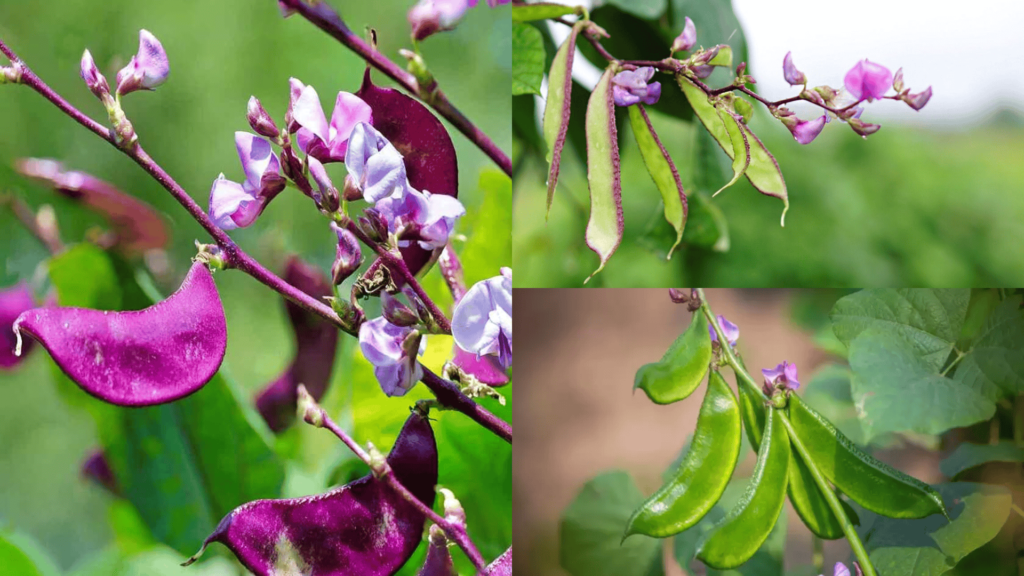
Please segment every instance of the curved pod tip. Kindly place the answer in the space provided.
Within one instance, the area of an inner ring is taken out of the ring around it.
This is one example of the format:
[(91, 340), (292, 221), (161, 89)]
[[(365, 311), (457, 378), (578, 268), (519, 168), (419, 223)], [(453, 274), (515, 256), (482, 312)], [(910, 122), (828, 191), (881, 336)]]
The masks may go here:
[(20, 353), (23, 333), (38, 341), (65, 373), (86, 392), (104, 401), (121, 406), (148, 406), (177, 400), (198, 390), (214, 376), (223, 361), (227, 340), (227, 327), (222, 305), (211, 274), (204, 264), (195, 262), (178, 290), (166, 299), (143, 310), (120, 312), (58, 307), (32, 309), (21, 314), (13, 325), (17, 337), (16, 352)]

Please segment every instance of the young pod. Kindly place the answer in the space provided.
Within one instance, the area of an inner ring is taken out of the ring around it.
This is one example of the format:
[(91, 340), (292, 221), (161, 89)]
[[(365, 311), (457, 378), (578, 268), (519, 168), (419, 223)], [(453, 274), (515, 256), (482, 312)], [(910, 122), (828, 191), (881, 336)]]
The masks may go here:
[(673, 252), (682, 239), (688, 213), (687, 197), (675, 165), (670, 156), (658, 137), (642, 104), (638, 104), (628, 107), (632, 130), (648, 171), (662, 196), (665, 218), (676, 231), (676, 240), (669, 250), (667, 259), (670, 259)]
[(487, 576), (512, 576), (512, 547), (510, 546), (506, 551), (487, 567)]
[(611, 81), (615, 74), (615, 66), (610, 66), (601, 77), (590, 96), (586, 113), (587, 166), (591, 203), (590, 216), (586, 230), (586, 243), (600, 258), (599, 267), (583, 282), (586, 283), (603, 269), (621, 242), (624, 226), (621, 198), (620, 166), (614, 105), (612, 96)]
[(543, 135), (548, 148), (547, 157), (549, 172), (547, 182), (547, 209), (549, 214), (560, 170), (560, 161), (568, 129), (571, 107), (572, 69), (577, 35), (585, 23), (581, 21), (574, 25), (569, 35), (558, 50), (552, 62), (548, 77), (548, 90), (543, 119)]
[(47, 350), (61, 369), (86, 392), (104, 401), (123, 406), (146, 406), (170, 402), (195, 392), (208, 382), (219, 369), (226, 349), (227, 331), (223, 308), (211, 274), (205, 264), (195, 262), (178, 291), (163, 301), (140, 311), (116, 312), (64, 307), (38, 308), (23, 313), (14, 323), (14, 331), (20, 343), (25, 335), (34, 338)]
[(774, 410), (768, 410), (764, 434), (754, 471), (747, 489), (735, 507), (706, 533), (698, 544), (696, 557), (709, 566), (721, 570), (732, 569), (749, 560), (762, 545), (774, 527), (784, 507), (788, 474), (791, 457), (788, 433)]
[[(421, 540), (425, 517), (417, 508), (384, 482), (368, 475), (324, 494), (295, 499), (277, 500), (258, 500), (244, 504), (228, 514), (204, 542), (201, 550), (183, 565), (192, 564), (211, 542), (218, 542), (228, 547), (245, 567), (258, 576), (277, 576), (283, 574), (309, 574), (319, 576), (391, 576), (411, 557)], [(437, 479), (437, 450), (434, 435), (425, 416), (415, 412), (409, 416), (387, 459), (395, 478), (418, 499), (429, 507), (433, 504)]]
[(627, 525), (624, 538), (635, 533), (662, 538), (679, 533), (700, 521), (721, 497), (732, 475), (739, 455), (741, 440), (740, 408), (732, 392), (718, 371), (712, 371), (709, 377), (707, 392), (698, 417), (695, 434), (686, 455), (673, 477), (634, 512)]
[(659, 362), (646, 364), (637, 371), (634, 382), (634, 389), (642, 389), (652, 401), (658, 404), (669, 404), (686, 398), (698, 387), (708, 370), (712, 355), (712, 347), (706, 318), (699, 312), (695, 312), (687, 330), (676, 339)]
[(805, 445), (814, 463), (826, 478), (851, 499), (872, 512), (895, 518), (921, 518), (934, 514), (948, 515), (940, 495), (928, 485), (887, 465), (862, 451), (829, 421), (802, 401), (797, 395), (791, 395), (789, 403), (789, 413), (795, 433)]

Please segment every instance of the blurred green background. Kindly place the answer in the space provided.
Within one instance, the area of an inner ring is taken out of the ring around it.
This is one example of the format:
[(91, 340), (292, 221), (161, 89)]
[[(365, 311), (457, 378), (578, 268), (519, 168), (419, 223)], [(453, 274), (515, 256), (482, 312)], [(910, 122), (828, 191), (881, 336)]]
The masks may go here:
[[(140, 27), (155, 33), (169, 54), (172, 76), (155, 92), (126, 96), (123, 105), (147, 151), (205, 208), (210, 185), (220, 172), (235, 180), (242, 180), (232, 133), (249, 129), (244, 116), (249, 95), (256, 95), (281, 126), (291, 75), (317, 88), (329, 116), (334, 93), (358, 89), (365, 63), (300, 17), (282, 20), (274, 0), (181, 1), (63, 0), (58, 3), (33, 0), (0, 5), (0, 35), (40, 77), (81, 110), (102, 121), (103, 109), (78, 78), (82, 50), (88, 48), (109, 80), (137, 49)], [(64, 571), (112, 543), (111, 497), (78, 477), (79, 462), (97, 442), (95, 426), (88, 414), (68, 407), (54, 387), (46, 354), (36, 353), (14, 372), (0, 375), (5, 400), (0, 405), (0, 528), (13, 529), (36, 540)], [(54, 205), (65, 242), (72, 243), (103, 222), (99, 217), (17, 175), (11, 165), (18, 158), (30, 156), (59, 158), (69, 168), (89, 172), (154, 205), (165, 214), (173, 232), (168, 254), (172, 273), (160, 287), (167, 293), (174, 288), (195, 252), (193, 241), (206, 237), (169, 195), (135, 164), (22, 86), (0, 86), (0, 190), (23, 198), (30, 206)], [(450, 99), (504, 150), (511, 150), (509, 79), (511, 56), (508, 6), (492, 10), (483, 5), (469, 11), (456, 31), (435, 36), (420, 44), (425, 59)], [(226, 366), (247, 395), (278, 375), (292, 358), (292, 338), (280, 298), (242, 274), (227, 272), (216, 275), (230, 328)], [(460, 164), (460, 197), (470, 213), (457, 231), (465, 235), (467, 279), (472, 282), (495, 275), (512, 261), (507, 234), (489, 231), (509, 228), (510, 183), (474, 145), (450, 128)], [(255, 226), (232, 232), (233, 239), (277, 272), (287, 254), (297, 253), (326, 271), (333, 260), (336, 238), (310, 201), (290, 188), (273, 202)], [(401, 399), (385, 399), (365, 370), (354, 376), (352, 339), (343, 336), (333, 386), (340, 391), (333, 401), (366, 392), (368, 413), (385, 420), (377, 433), (368, 417), (344, 413), (360, 438), (388, 448), (412, 398), (424, 397), (422, 391)], [(413, 0), (379, 2), (335, 2), (351, 29), (377, 28), (380, 51), (399, 62), (398, 49), (411, 47), (405, 14)], [(0, 252), (4, 259), (0, 288), (24, 279), (44, 288), (39, 265), (49, 255), (5, 209), (0, 211)], [(177, 573), (178, 554), (157, 550), (134, 569), (143, 574)], [(490, 530), (484, 556), (497, 556), (498, 540), (510, 541), (510, 517), (479, 521), (480, 530)], [(325, 479), (309, 480), (301, 465), (285, 485), (291, 496), (317, 488)], [(435, 269), (423, 280), (433, 295), (444, 289)], [(443, 413), (439, 427), (462, 426), (460, 413)], [(472, 437), (482, 432), (471, 427), (465, 433), (466, 454), (475, 454)], [(488, 497), (500, 501), (510, 488), (497, 485)], [(488, 400), (488, 406), (510, 420), (512, 412)], [(328, 168), (338, 182), (345, 172), (339, 164)], [(383, 75), (374, 73), (375, 83), (391, 85)], [(439, 363), (446, 342), (435, 343)], [(487, 466), (501, 470), (501, 461), (487, 460)]]

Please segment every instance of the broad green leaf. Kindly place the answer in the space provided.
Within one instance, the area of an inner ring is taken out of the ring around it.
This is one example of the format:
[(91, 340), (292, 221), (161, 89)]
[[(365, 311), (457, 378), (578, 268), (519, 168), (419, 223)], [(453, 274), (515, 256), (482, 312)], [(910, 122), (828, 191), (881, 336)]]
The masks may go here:
[(560, 170), (561, 157), (567, 134), (571, 110), (572, 69), (575, 52), (576, 38), (584, 23), (578, 23), (572, 27), (570, 34), (556, 52), (548, 76), (548, 90), (543, 119), (543, 132), (547, 150), (546, 158), (549, 164), (549, 173), (547, 183), (547, 209), (549, 214)]
[(867, 441), (884, 432), (912, 431), (927, 434), (937, 434), (952, 428), (970, 425), (992, 417), (995, 411), (995, 403), (977, 392), (951, 379), (937, 373), (910, 342), (889, 330), (876, 327), (862, 332), (850, 345), (850, 365), (854, 373), (852, 393)]
[(951, 522), (936, 514), (927, 518), (914, 520), (886, 518), (856, 506), (862, 522), (857, 530), (879, 576), (938, 576), (947, 572), (970, 553), (995, 538), (1007, 519), (1012, 501), (1009, 491), (999, 486), (969, 483), (947, 483), (933, 486), (942, 496), (951, 517)]
[(682, 240), (687, 218), (687, 197), (677, 170), (669, 154), (659, 139), (642, 104), (628, 106), (632, 130), (645, 164), (662, 197), (665, 220), (676, 230), (676, 237), (668, 251), (666, 259), (671, 259), (672, 253)]
[(574, 14), (579, 16), (583, 15), (584, 11), (582, 7), (542, 2), (528, 4), (517, 4), (512, 6), (512, 22), (523, 22), (558, 18), (564, 16)]
[(0, 565), (4, 574), (23, 576), (59, 576), (60, 572), (56, 565), (42, 549), (30, 538), (20, 533), (5, 531), (0, 532)]
[(604, 0), (608, 4), (614, 5), (623, 10), (646, 20), (654, 20), (661, 16), (665, 11), (668, 5), (668, 0)]
[(848, 347), (860, 333), (870, 328), (877, 328), (892, 333), (911, 343), (918, 354), (933, 371), (938, 371), (945, 362), (960, 332), (968, 306), (970, 290), (964, 289), (943, 290), (903, 288), (899, 289), (869, 289), (852, 294), (837, 301), (830, 315), (836, 337)]
[(615, 72), (615, 66), (608, 67), (595, 87), (588, 102), (586, 115), (587, 165), (591, 204), (590, 216), (586, 230), (586, 243), (600, 258), (600, 265), (583, 283), (587, 282), (602, 270), (621, 242), (624, 224), (621, 201), (621, 190), (619, 156), (614, 106), (611, 91), (611, 80)]
[(468, 286), (485, 279), (500, 275), (501, 266), (511, 266), (512, 258), (512, 246), (510, 232), (512, 225), (512, 217), (509, 209), (512, 199), (512, 181), (508, 176), (496, 169), (488, 168), (481, 171), (477, 186), (483, 199), (479, 206), (474, 208), (467, 208), (467, 216), (462, 219), (457, 230), (467, 236), (464, 244), (456, 242), (454, 246), (462, 262), (466, 281)]
[(512, 95), (533, 94), (540, 95), (540, 88), (543, 78), (545, 56), (543, 41), (540, 31), (531, 24), (518, 22), (513, 24), (512, 36), (513, 50), (512, 75)]
[(105, 310), (121, 310), (121, 289), (117, 281), (117, 274), (112, 260), (103, 250), (92, 244), (81, 242), (49, 260), (48, 270), (51, 281), (57, 289), (61, 306), (84, 307)]
[(560, 564), (571, 576), (664, 576), (661, 540), (637, 534), (622, 542), (622, 533), (633, 511), (644, 501), (644, 497), (627, 473), (622, 471), (612, 471), (601, 474), (586, 483), (562, 515), (560, 527)]
[(995, 444), (982, 444), (964, 443), (960, 445), (947, 457), (940, 464), (940, 471), (946, 476), (954, 480), (962, 473), (978, 466), (991, 462), (1024, 462), (1024, 448), (1011, 441), (1005, 440)]
[(1013, 296), (1000, 303), (984, 323), (970, 351), (956, 370), (955, 379), (994, 399), (1001, 395), (1015, 395), (1024, 393), (1024, 316), (1021, 311), (1021, 296)]

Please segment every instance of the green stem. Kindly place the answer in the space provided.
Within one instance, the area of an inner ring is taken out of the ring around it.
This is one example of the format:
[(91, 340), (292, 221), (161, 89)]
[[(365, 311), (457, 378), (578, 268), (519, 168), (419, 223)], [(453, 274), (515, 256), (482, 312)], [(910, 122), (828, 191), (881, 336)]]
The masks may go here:
[(812, 535), (813, 553), (812, 561), (816, 572), (823, 573), (824, 571), (824, 558), (823, 541), (822, 539)]
[(958, 356), (942, 371), (941, 375), (944, 376), (965, 357), (965, 353), (962, 352), (954, 347), (954, 350)]
[(730, 346), (709, 305), (702, 289), (698, 288), (697, 291), (701, 301), (701, 310), (715, 331), (723, 354), (727, 362), (733, 370), (737, 377), (737, 382), (742, 382), (748, 386), (767, 402), (768, 400), (761, 388), (753, 379), (739, 360), (731, 346)]
[(1018, 447), (1024, 447), (1024, 395), (1017, 395), (1013, 408), (1013, 438)]
[(857, 559), (865, 576), (877, 576), (866, 551), (852, 524), (846, 515), (838, 497), (816, 465), (810, 454), (797, 434), (784, 411), (778, 409), (776, 413), (787, 428), (791, 443), (803, 460), (840, 524), (853, 552)]

